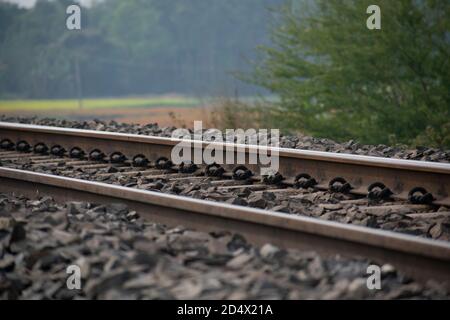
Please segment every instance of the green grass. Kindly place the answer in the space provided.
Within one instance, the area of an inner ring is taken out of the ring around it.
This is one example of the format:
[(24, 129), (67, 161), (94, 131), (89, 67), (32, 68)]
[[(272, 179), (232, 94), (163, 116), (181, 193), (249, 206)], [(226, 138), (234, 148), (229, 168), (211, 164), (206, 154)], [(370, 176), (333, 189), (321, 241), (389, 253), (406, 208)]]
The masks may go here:
[[(87, 99), (83, 100), (83, 109), (90, 110), (88, 109), (129, 108), (135, 108), (158, 107), (164, 106), (183, 107), (188, 107), (198, 105), (199, 101), (193, 98), (179, 97), (152, 97), (148, 98), (119, 98), (97, 99)], [(78, 110), (79, 106), (77, 100), (0, 100), (0, 111), (36, 111), (59, 110), (63, 111)]]

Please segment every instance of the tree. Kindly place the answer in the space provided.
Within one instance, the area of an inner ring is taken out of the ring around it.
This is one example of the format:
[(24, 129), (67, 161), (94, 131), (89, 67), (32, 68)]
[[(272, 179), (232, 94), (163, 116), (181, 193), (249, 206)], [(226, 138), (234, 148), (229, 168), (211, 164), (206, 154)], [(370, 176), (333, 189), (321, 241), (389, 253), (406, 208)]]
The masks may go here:
[(250, 80), (281, 96), (281, 101), (275, 113), (278, 124), (287, 128), (338, 139), (357, 138), (366, 143), (410, 143), (421, 141), (442, 146), (450, 146), (450, 73), (449, 2), (437, 0), (378, 0), (377, 5), (381, 8), (382, 30), (369, 30), (366, 26), (366, 21), (369, 16), (366, 11), (373, 1), (363, 0), (317, 0), (305, 2), (299, 8), (291, 4), (278, 11), (278, 23), (272, 34), (273, 46), (261, 48), (262, 60), (257, 64)]

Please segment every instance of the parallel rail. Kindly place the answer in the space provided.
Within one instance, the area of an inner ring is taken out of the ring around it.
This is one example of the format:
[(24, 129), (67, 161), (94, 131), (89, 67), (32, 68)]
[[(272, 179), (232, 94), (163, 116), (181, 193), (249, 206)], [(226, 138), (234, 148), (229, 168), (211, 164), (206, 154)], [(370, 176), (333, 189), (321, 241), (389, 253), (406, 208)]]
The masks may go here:
[(231, 230), (243, 234), (248, 240), (257, 245), (273, 243), (284, 248), (293, 248), (318, 251), (324, 254), (340, 254), (346, 256), (359, 256), (369, 258), (378, 263), (392, 263), (396, 268), (420, 281), (433, 279), (443, 283), (450, 289), (450, 242), (436, 241), (390, 232), (297, 216), (289, 216), (284, 214), (177, 196), (76, 179), (0, 167), (0, 192), (20, 194), (30, 197), (49, 195), (60, 201), (87, 201), (106, 204), (113, 202), (126, 203), (131, 209), (135, 210), (145, 219), (173, 226), (182, 225), (204, 231)]
[[(450, 242), (436, 241), (401, 234), (310, 218), (176, 196), (88, 181), (0, 167), (0, 192), (17, 193), (32, 197), (48, 194), (61, 201), (89, 201), (97, 203), (123, 202), (140, 213), (143, 218), (173, 226), (180, 224), (200, 230), (209, 231), (225, 229), (241, 233), (255, 244), (273, 243), (285, 248), (311, 249), (324, 253), (368, 257), (379, 263), (390, 263), (395, 265), (398, 269), (419, 280), (435, 279), (446, 284), (450, 289)], [(353, 187), (349, 192), (367, 196), (369, 186), (375, 182), (381, 182), (392, 191), (394, 198), (407, 200), (411, 190), (420, 186), (433, 195), (432, 204), (450, 206), (450, 164), (445, 164), (299, 150), (268, 148), (249, 145), (236, 145), (213, 143), (225, 150), (233, 148), (237, 159), (240, 153), (248, 163), (249, 155), (265, 149), (271, 154), (278, 154), (280, 162), (279, 172), (284, 178), (283, 183), (294, 185), (297, 174), (307, 174), (316, 179), (318, 189), (328, 189), (330, 181), (337, 177), (343, 178)], [(9, 141), (16, 146), (21, 140), (32, 146), (43, 143), (50, 148), (57, 145), (67, 150), (78, 148), (88, 154), (96, 149), (109, 156), (118, 151), (129, 159), (141, 154), (152, 162), (161, 157), (170, 158), (172, 148), (182, 140), (147, 136), (7, 123), (0, 122), (0, 141)], [(196, 142), (192, 148), (203, 149), (212, 143)], [(259, 165), (245, 165), (256, 171)]]
[[(293, 184), (295, 177), (299, 174), (307, 174), (316, 180), (318, 189), (328, 189), (330, 181), (338, 177), (344, 178), (352, 187), (351, 193), (362, 195), (367, 195), (369, 186), (376, 182), (381, 182), (393, 192), (393, 198), (408, 200), (410, 191), (420, 186), (433, 196), (432, 204), (450, 206), (450, 164), (395, 159), (311, 151), (219, 143), (196, 142), (193, 146), (192, 152), (199, 148), (204, 149), (209, 145), (221, 147), (224, 151), (230, 148), (235, 151), (235, 158), (241, 153), (245, 159), (249, 159), (250, 154), (265, 150), (270, 154), (278, 154), (280, 163), (279, 173), (283, 175), (287, 184)], [(7, 139), (15, 143), (25, 141), (33, 146), (39, 143), (44, 143), (49, 146), (59, 145), (68, 150), (77, 147), (84, 150), (87, 155), (96, 148), (108, 155), (119, 151), (128, 158), (141, 154), (153, 161), (163, 156), (169, 158), (173, 147), (182, 141), (178, 139), (116, 133), (97, 131), (60, 128), (0, 122), (0, 140)], [(257, 170), (259, 165), (248, 165), (252, 170)]]

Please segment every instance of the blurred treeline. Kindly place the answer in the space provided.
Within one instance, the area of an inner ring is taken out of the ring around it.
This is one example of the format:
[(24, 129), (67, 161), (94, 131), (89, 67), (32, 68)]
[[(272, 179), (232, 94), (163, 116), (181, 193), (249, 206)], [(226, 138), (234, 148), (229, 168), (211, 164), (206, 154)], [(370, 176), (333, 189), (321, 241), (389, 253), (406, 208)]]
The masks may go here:
[(57, 98), (78, 96), (77, 78), (83, 95), (91, 97), (173, 92), (192, 95), (254, 94), (257, 89), (234, 78), (231, 73), (238, 70), (248, 70), (248, 59), (254, 58), (255, 46), (268, 42), (269, 8), (284, 1), (280, 0), (106, 0), (88, 8), (82, 8), (82, 31), (70, 31), (66, 29), (66, 9), (73, 1), (51, 1), (41, 0), (31, 9), (20, 9), (14, 5), (0, 2), (0, 98)]
[[(277, 11), (278, 25), (272, 32), (273, 45), (261, 48), (261, 58), (249, 80), (278, 94), (282, 102), (272, 110), (272, 124), (284, 129), (299, 130), (311, 134), (340, 140), (357, 138), (360, 142), (373, 143), (394, 143), (420, 144), (450, 147), (450, 1), (434, 0), (307, 0), (299, 6), (288, 5)], [(369, 14), (365, 13), (370, 4), (377, 4), (381, 9), (381, 30), (370, 30), (365, 26)]]

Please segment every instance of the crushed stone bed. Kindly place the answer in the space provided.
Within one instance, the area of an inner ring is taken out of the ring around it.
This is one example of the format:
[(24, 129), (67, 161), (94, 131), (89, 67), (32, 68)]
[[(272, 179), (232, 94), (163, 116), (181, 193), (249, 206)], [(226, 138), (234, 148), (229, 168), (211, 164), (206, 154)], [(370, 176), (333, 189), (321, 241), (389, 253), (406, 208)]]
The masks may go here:
[[(259, 249), (252, 246), (240, 235), (218, 230), (214, 233), (197, 232), (183, 227), (172, 228), (142, 221), (135, 212), (130, 212), (124, 204), (112, 204), (104, 206), (81, 202), (57, 203), (48, 196), (33, 201), (20, 196), (0, 194), (0, 299), (449, 299), (450, 295), (440, 284), (430, 281), (424, 286), (399, 273), (389, 264), (382, 266), (382, 290), (367, 290), (367, 268), (372, 262), (361, 258), (325, 257), (313, 252), (303, 252), (295, 250), (283, 250), (267, 243)], [(74, 263), (80, 267), (82, 277), (81, 290), (67, 290), (66, 283), (68, 276), (65, 269)]]

